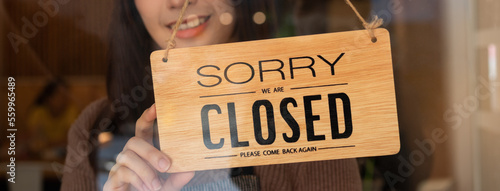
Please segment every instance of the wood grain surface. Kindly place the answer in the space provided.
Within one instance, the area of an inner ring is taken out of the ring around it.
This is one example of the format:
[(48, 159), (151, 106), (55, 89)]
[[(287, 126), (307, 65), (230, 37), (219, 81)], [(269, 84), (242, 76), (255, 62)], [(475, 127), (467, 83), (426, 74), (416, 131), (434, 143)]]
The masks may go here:
[(169, 172), (177, 172), (324, 160), (386, 155), (397, 154), (400, 145), (389, 32), (384, 29), (375, 29), (377, 42), (373, 44), (365, 30), (234, 43), (187, 48), (171, 49), (167, 63), (162, 61), (163, 51), (152, 52), (151, 61), (161, 150), (169, 156), (173, 163)]

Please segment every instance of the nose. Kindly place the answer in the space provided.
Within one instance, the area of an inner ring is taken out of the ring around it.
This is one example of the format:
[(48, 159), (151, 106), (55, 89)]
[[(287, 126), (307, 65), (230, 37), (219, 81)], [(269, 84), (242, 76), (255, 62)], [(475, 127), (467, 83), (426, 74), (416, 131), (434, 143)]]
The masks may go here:
[(196, 3), (198, 1), (196, 0), (167, 0), (168, 4), (168, 8), (173, 9), (181, 9), (183, 6), (185, 2), (185, 1), (189, 1), (190, 6), (191, 5)]

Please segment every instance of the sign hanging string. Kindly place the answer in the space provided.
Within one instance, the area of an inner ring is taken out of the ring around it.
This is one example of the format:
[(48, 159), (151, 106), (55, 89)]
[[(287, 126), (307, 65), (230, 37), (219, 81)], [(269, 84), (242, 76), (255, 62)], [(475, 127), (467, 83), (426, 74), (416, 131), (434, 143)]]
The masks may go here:
[[(371, 38), (372, 42), (376, 43), (377, 39), (373, 31), (375, 29), (379, 27), (383, 24), (383, 19), (379, 18), (376, 14), (373, 19), (370, 23), (367, 23), (366, 21), (360, 14), (356, 8), (351, 2), (350, 0), (345, 0), (345, 1), (351, 8), (355, 13), (365, 28), (368, 32)], [(182, 8), (178, 18), (175, 25), (174, 25), (172, 34), (170, 38), (167, 42), (167, 46), (165, 52), (164, 59), (163, 57), (163, 62), (167, 62), (168, 60), (169, 49), (175, 48), (176, 44), (174, 39), (181, 23), (186, 10), (189, 4), (189, 0), (186, 0)]]
[(163, 62), (167, 62), (168, 60), (169, 49), (175, 48), (176, 44), (174, 39), (178, 30), (179, 27), (182, 22), (183, 17), (187, 8), (190, 3), (189, 0), (185, 0), (185, 1), (180, 13), (175, 25), (174, 26), (172, 32), (172, 34), (170, 38), (167, 42), (167, 46), (165, 52), (165, 54), (163, 58)]
[(356, 8), (351, 2), (350, 0), (345, 0), (345, 1), (351, 8), (355, 13), (359, 19), (362, 23), (365, 28), (368, 32), (370, 36), (373, 43), (375, 43), (377, 40), (373, 31), (375, 29), (379, 27), (383, 24), (383, 19), (377, 17), (379, 16), (376, 15), (374, 16), (372, 21), (369, 23), (366, 22), (366, 21), (361, 15)]

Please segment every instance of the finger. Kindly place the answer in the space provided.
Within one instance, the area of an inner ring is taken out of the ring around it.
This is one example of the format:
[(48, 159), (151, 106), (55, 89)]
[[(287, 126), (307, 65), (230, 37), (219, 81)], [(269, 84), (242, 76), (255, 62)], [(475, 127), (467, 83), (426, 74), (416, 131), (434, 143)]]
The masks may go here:
[(169, 158), (162, 152), (144, 140), (140, 138), (134, 137), (132, 137), (127, 143), (124, 148), (124, 150), (130, 150), (134, 151), (137, 155), (143, 159), (144, 159), (153, 167), (160, 172), (166, 172), (169, 168), (171, 163)]
[(171, 174), (167, 180), (166, 181), (162, 188), (162, 190), (169, 191), (178, 191), (180, 190), (194, 177), (195, 173), (193, 172), (184, 172), (182, 173), (177, 173)]
[(104, 191), (126, 190), (129, 190), (130, 183), (131, 184), (137, 189), (143, 191), (149, 190), (146, 186), (142, 181), (138, 175), (128, 168), (123, 166), (117, 165), (113, 166), (114, 170), (112, 175), (111, 172), (103, 188)]
[(156, 108), (154, 103), (150, 108), (146, 109), (136, 123), (136, 130), (135, 132), (137, 137), (141, 138), (147, 141), (152, 144), (153, 134), (153, 128), (154, 122), (156, 118)]
[(136, 173), (150, 190), (159, 190), (161, 187), (161, 183), (159, 179), (155, 170), (153, 170), (151, 166), (146, 163), (146, 161), (136, 154), (134, 151), (130, 150), (125, 150), (119, 154), (116, 160), (118, 165), (127, 167), (131, 170)]

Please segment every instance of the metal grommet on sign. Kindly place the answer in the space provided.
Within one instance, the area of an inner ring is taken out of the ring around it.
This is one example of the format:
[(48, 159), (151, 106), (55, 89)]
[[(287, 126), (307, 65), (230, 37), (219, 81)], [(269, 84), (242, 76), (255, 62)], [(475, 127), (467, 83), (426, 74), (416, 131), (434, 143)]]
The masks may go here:
[(167, 46), (165, 52), (165, 54), (162, 60), (162, 61), (166, 63), (168, 60), (168, 56), (169, 50), (175, 48), (176, 44), (174, 40), (175, 37), (179, 27), (182, 22), (183, 17), (187, 8), (190, 3), (189, 0), (186, 0), (184, 3), (177, 21), (173, 28), (171, 37), (170, 38), (167, 42)]
[(376, 15), (374, 16), (372, 21), (369, 23), (366, 22), (364, 18), (363, 18), (355, 7), (351, 2), (350, 0), (345, 0), (346, 2), (352, 9), (355, 13), (359, 19), (363, 24), (363, 25), (368, 32), (371, 38), (372, 43), (376, 43), (377, 41), (377, 39), (373, 31), (375, 29), (379, 27), (383, 24), (383, 19), (377, 17), (379, 16)]

